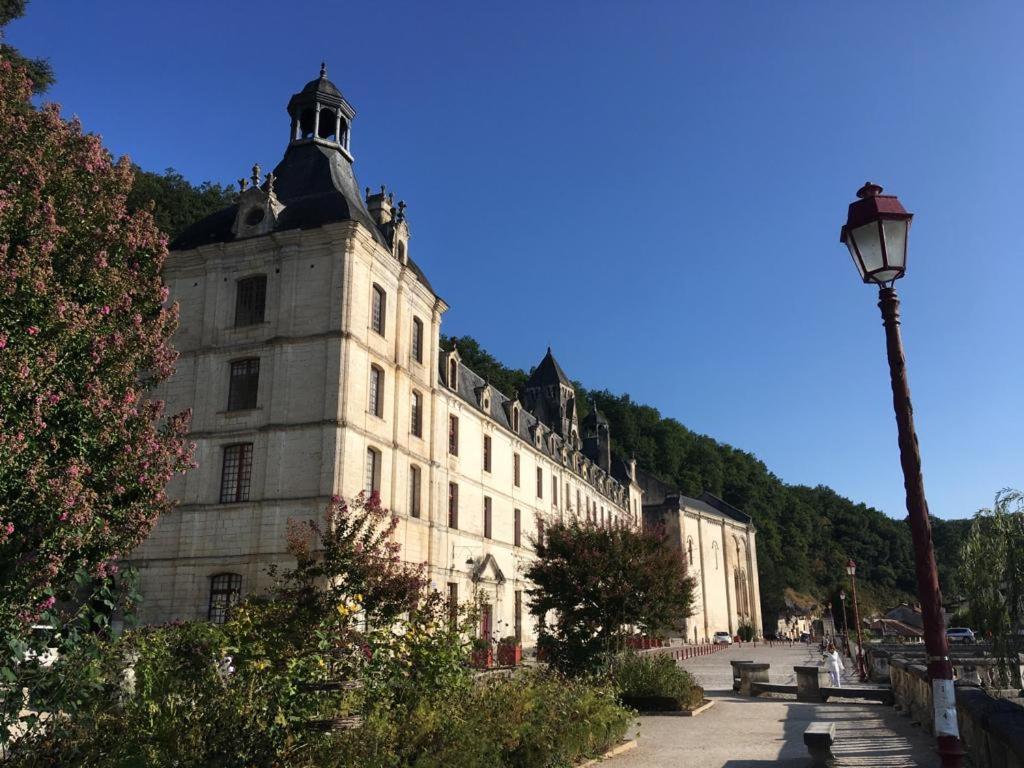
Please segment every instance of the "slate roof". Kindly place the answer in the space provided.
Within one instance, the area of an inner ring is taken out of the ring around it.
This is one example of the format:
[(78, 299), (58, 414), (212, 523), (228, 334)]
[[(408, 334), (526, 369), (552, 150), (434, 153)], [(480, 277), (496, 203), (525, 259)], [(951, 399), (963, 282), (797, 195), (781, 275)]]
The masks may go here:
[[(276, 196), (285, 207), (280, 214), (275, 230), (313, 229), (327, 224), (351, 220), (362, 224), (382, 247), (391, 249), (384, 236), (366, 209), (350, 162), (338, 149), (310, 141), (305, 143), (289, 145), (281, 161), (274, 170)], [(171, 244), (171, 250), (186, 250), (213, 243), (232, 242), (235, 238), (231, 230), (239, 207), (233, 205), (205, 218), (187, 228)], [(421, 283), (433, 292), (433, 288), (420, 268), (409, 258), (408, 265)]]
[[(455, 393), (478, 411), (482, 410), (480, 397), (483, 387), (490, 386), (490, 402), (485, 414), (503, 428), (513, 432), (511, 417), (513, 401), (488, 383), (486, 380), (464, 365), (459, 361), (458, 366), (457, 389)], [(519, 429), (516, 435), (527, 444), (561, 464), (560, 452), (562, 447), (568, 447), (566, 441), (548, 426), (539, 421), (537, 417), (520, 405)], [(443, 354), (439, 356), (438, 373), (438, 384), (451, 392), (447, 384), (447, 356)], [(592, 480), (607, 474), (589, 459), (584, 459), (588, 467), (588, 474)], [(534, 439), (535, 431), (539, 426), (543, 426), (545, 436), (538, 448)], [(613, 488), (618, 487), (625, 491), (624, 485), (608, 474), (608, 479)], [(562, 465), (572, 471), (571, 462)], [(589, 483), (597, 490), (596, 483)], [(602, 494), (611, 499), (611, 494)], [(551, 442), (554, 438), (554, 450)]]
[(530, 389), (559, 384), (571, 386), (571, 382), (553, 356), (551, 349), (549, 346), (546, 355), (530, 376), (524, 389)]
[(679, 504), (704, 513), (719, 516), (724, 516), (746, 525), (752, 523), (752, 518), (748, 515), (712, 494), (705, 492), (698, 498), (693, 498), (683, 495), (673, 486), (638, 468), (637, 473), (638, 482), (644, 490), (644, 508), (661, 506), (667, 503), (674, 503), (677, 499)]

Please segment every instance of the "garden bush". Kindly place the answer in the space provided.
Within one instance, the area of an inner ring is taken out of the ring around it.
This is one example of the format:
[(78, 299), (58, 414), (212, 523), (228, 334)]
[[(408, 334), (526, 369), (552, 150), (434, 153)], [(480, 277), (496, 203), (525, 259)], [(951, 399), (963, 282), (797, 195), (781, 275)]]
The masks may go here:
[[(607, 682), (583, 679), (567, 680), (552, 672), (528, 671), (476, 680), (468, 662), (478, 618), (472, 605), (452, 606), (438, 592), (426, 589), (418, 573), (400, 562), (390, 544), (390, 519), (373, 500), (333, 505), (325, 525), (290, 525), (289, 546), (296, 557), (296, 568), (284, 573), (273, 590), (234, 607), (223, 625), (193, 622), (135, 629), (81, 654), (69, 653), (43, 672), (51, 681), (32, 689), (31, 708), (61, 714), (36, 723), (9, 745), (4, 768), (47, 766), (134, 768), (172, 766), (185, 768), (559, 768), (602, 751), (622, 738), (630, 718)], [(78, 702), (72, 710), (43, 694), (60, 687)], [(353, 716), (349, 732), (328, 727)]]
[(667, 654), (641, 654), (626, 652), (614, 657), (609, 667), (608, 678), (619, 692), (620, 700), (629, 706), (643, 710), (655, 710), (659, 709), (676, 710), (692, 709), (702, 704), (704, 692), (703, 688)]

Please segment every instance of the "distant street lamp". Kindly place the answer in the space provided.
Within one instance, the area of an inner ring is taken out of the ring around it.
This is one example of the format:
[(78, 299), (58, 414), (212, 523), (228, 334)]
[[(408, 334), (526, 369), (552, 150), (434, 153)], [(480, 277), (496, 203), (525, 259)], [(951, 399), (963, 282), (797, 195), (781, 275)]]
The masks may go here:
[(858, 650), (857, 657), (857, 666), (861, 682), (865, 682), (867, 678), (866, 666), (863, 654), (863, 645), (856, 587), (856, 563), (852, 559), (848, 561), (847, 572), (850, 577), (853, 591), (853, 601), (855, 616), (855, 622), (857, 633)]
[(841, 242), (847, 246), (862, 280), (879, 286), (879, 303), (884, 325), (907, 507), (914, 545), (916, 580), (921, 603), (930, 678), (933, 691), (934, 725), (942, 767), (962, 767), (964, 752), (959, 738), (953, 673), (942, 615), (942, 603), (921, 468), (920, 454), (915, 430), (899, 322), (899, 301), (893, 284), (905, 274), (909, 225), (913, 216), (903, 208), (896, 196), (883, 194), (880, 186), (867, 182), (857, 193), (858, 200), (849, 205), (848, 218), (841, 231)]
[(846, 609), (846, 595), (845, 590), (840, 590), (839, 594), (841, 602), (843, 625), (843, 635), (845, 646), (846, 655), (852, 660), (853, 658), (850, 647)]

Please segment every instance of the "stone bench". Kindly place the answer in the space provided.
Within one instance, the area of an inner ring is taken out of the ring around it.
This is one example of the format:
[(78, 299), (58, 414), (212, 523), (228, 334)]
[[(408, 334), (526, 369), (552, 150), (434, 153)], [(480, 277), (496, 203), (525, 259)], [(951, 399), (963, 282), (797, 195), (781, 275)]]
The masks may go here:
[(822, 687), (829, 682), (825, 668), (817, 665), (809, 666), (794, 666), (797, 685), (797, 701), (822, 702), (826, 700), (822, 692)]
[(835, 740), (835, 722), (820, 722), (816, 721), (809, 724), (805, 730), (803, 736), (804, 743), (807, 747), (814, 767), (835, 766), (835, 758), (832, 752), (831, 748)]
[(729, 660), (732, 668), (733, 686), (733, 691), (740, 691), (740, 682), (739, 665), (753, 663), (753, 660)]
[(770, 663), (761, 663), (745, 662), (737, 665), (740, 677), (739, 686), (739, 694), (745, 696), (753, 696), (758, 694), (752, 688), (752, 683), (768, 683)]

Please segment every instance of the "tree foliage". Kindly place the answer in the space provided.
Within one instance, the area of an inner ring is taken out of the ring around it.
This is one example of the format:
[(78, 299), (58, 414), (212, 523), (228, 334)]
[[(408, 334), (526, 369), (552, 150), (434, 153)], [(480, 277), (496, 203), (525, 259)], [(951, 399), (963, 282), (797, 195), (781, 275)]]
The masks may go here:
[[(554, 667), (571, 674), (596, 669), (610, 652), (621, 650), (625, 636), (634, 627), (650, 635), (681, 628), (683, 622), (693, 611), (694, 579), (687, 575), (684, 556), (659, 532), (642, 532), (626, 527), (608, 528), (574, 520), (549, 526), (536, 544), (537, 559), (528, 565), (525, 576), (534, 586), (527, 590), (531, 598), (530, 611), (539, 623), (538, 644)], [(555, 617), (552, 623), (545, 621), (551, 613)]]
[[(576, 383), (576, 400), (583, 416), (594, 403), (610, 420), (613, 450), (624, 456), (636, 456), (640, 467), (694, 497), (707, 490), (751, 515), (758, 530), (758, 565), (764, 622), (768, 632), (774, 632), (775, 616), (784, 609), (783, 592), (788, 586), (823, 600), (846, 584), (845, 565), (850, 557), (858, 562), (858, 585), (862, 614), (908, 600), (915, 587), (910, 530), (905, 520), (894, 520), (876, 509), (850, 501), (824, 485), (813, 487), (784, 484), (756, 456), (692, 431), (675, 419), (663, 417), (657, 408), (634, 402), (628, 394), (616, 395), (606, 390), (589, 390)], [(456, 340), (463, 362), (509, 396), (525, 382), (528, 372), (505, 367), (469, 336), (441, 340), (446, 347)], [(947, 592), (964, 527), (957, 522), (933, 520), (939, 569)]]
[[(44, 93), (55, 81), (53, 70), (48, 60), (44, 59), (30, 59), (22, 55), (16, 48), (5, 43), (0, 43), (0, 56), (25, 73), (31, 83), (32, 91), (37, 94)], [(4, 29), (10, 22), (24, 16), (28, 0), (0, 0), (0, 41), (4, 36)]]
[(1024, 619), (1024, 493), (1004, 488), (996, 497), (992, 509), (981, 509), (975, 516), (962, 548), (957, 576), (962, 596), (967, 602), (967, 614), (973, 627), (991, 637), (995, 655), (1000, 659), (1004, 685), (1012, 681), (1019, 686), (1021, 682), (1017, 670), (1016, 656), (1020, 643), (1017, 633)]
[(163, 489), (172, 475), (190, 464), (190, 444), (186, 441), (187, 413), (164, 419), (162, 403), (146, 399), (146, 391), (172, 374), (175, 355), (169, 343), (176, 324), (176, 307), (163, 306), (168, 294), (159, 277), (167, 246), (148, 213), (129, 214), (125, 201), (133, 179), (128, 162), (113, 163), (96, 136), (84, 134), (77, 121), (63, 121), (55, 104), (36, 110), (30, 102), (32, 84), (24, 69), (0, 57), (0, 133), (5, 139), (0, 157), (0, 633), (17, 637), (75, 587), (74, 577), (81, 569), (99, 578), (109, 574), (109, 564), (142, 542), (158, 515), (171, 507)]
[(161, 174), (142, 170), (136, 166), (134, 180), (126, 203), (131, 211), (151, 210), (157, 227), (172, 240), (191, 224), (204, 218), (208, 215), (231, 205), (236, 201), (237, 193), (233, 188), (208, 181), (193, 185), (173, 168), (168, 168)]

